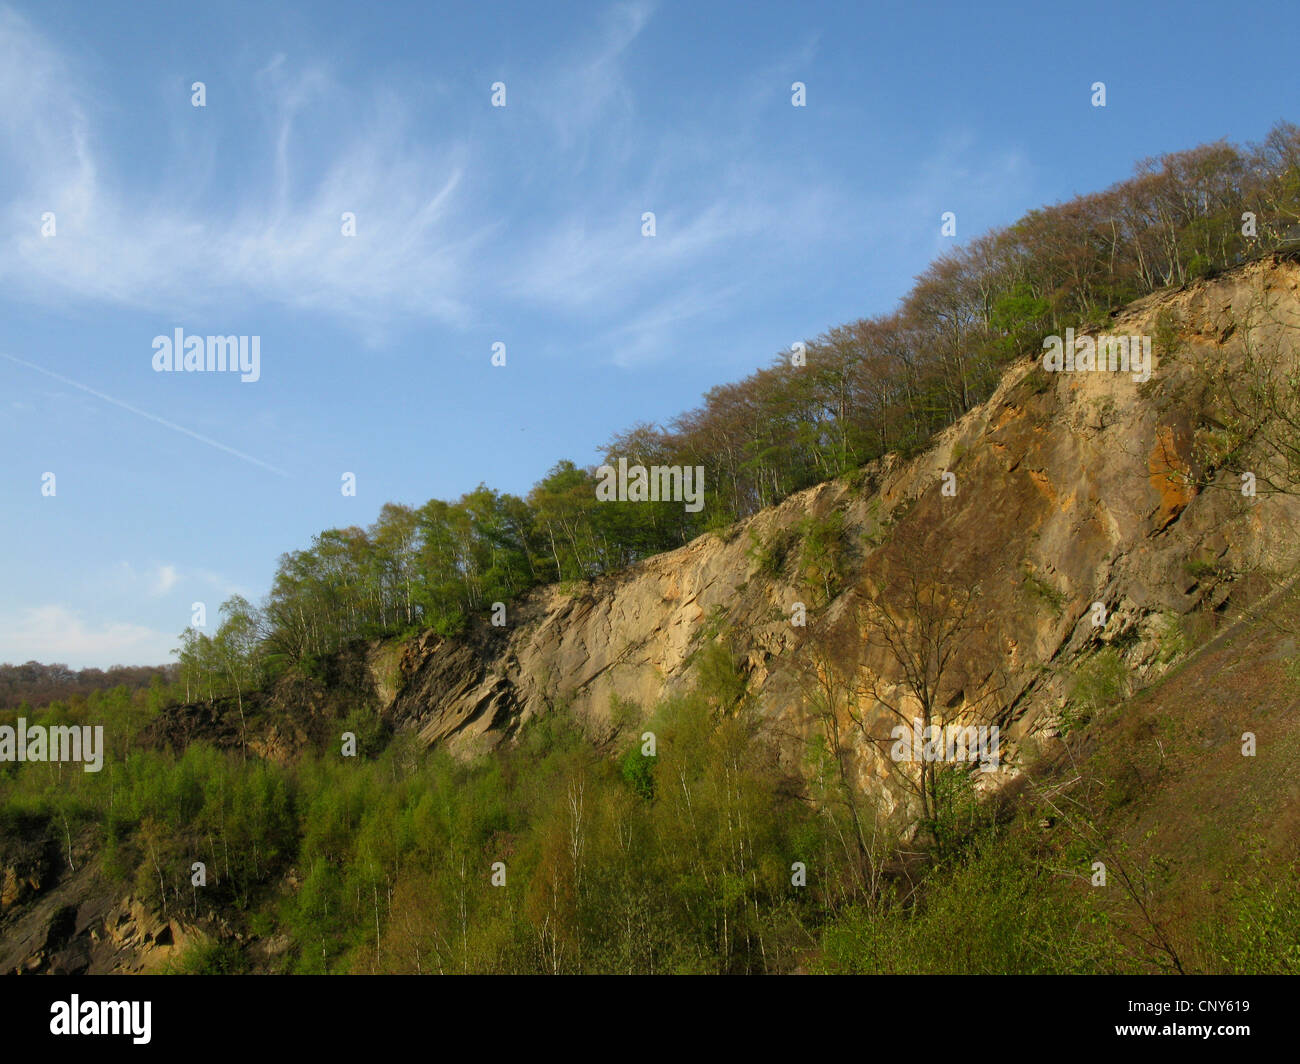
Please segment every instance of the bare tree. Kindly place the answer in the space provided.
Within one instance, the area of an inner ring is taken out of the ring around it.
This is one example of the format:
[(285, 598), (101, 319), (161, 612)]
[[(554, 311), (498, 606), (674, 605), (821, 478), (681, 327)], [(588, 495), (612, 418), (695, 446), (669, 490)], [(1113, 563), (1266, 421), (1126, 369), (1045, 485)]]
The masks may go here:
[[(898, 539), (891, 548), (888, 567), (873, 586), (859, 590), (856, 613), (870, 651), (859, 695), (848, 712), (867, 740), (880, 748), (896, 743), (894, 727), (888, 736), (879, 735), (878, 708), (911, 733), (916, 721), (924, 738), (962, 717), (985, 718), (999, 702), (1001, 669), (986, 640), (988, 621), (981, 608), (981, 584), (931, 564), (917, 534)], [(913, 750), (911, 763), (886, 756), (898, 776), (919, 801), (923, 819), (933, 833), (940, 802), (937, 762)]]
[[(1204, 380), (1207, 401), (1213, 418), (1199, 445), (1208, 469), (1230, 468), (1253, 473), (1256, 493), (1300, 495), (1300, 314), (1280, 305), (1278, 296), (1266, 289), (1253, 298), (1242, 316), (1229, 322), (1224, 331), (1232, 337), (1239, 356), (1204, 362)], [(1240, 490), (1240, 483), (1229, 483), (1230, 488)]]
[[(851, 753), (845, 728), (853, 726), (853, 700), (857, 697), (856, 660), (841, 647), (833, 646), (833, 631), (825, 627), (815, 628), (806, 635), (795, 656), (797, 677), (806, 705), (819, 727), (834, 773), (833, 782), (820, 797), (823, 811), (828, 817), (854, 873), (855, 887), (874, 900), (879, 896), (891, 839), (881, 821), (879, 803), (863, 798), (854, 780), (850, 765)], [(836, 817), (831, 806), (841, 803), (848, 814), (851, 838), (845, 838), (841, 819)], [(869, 832), (865, 823), (869, 814), (871, 821)]]
[[(1173, 929), (1158, 910), (1158, 891), (1146, 867), (1136, 857), (1130, 861), (1127, 846), (1100, 829), (1099, 795), (1105, 784), (1080, 755), (1079, 740), (1072, 737), (1062, 739), (1067, 766), (1066, 778), (1049, 785), (1030, 779), (1030, 791), (1037, 803), (1050, 809), (1071, 838), (1082, 842), (1101, 860), (1106, 876), (1119, 884), (1122, 896), (1132, 908), (1131, 913), (1121, 915), (1114, 925), (1120, 933), (1134, 940), (1163, 966), (1179, 974), (1186, 974), (1183, 960), (1178, 950)], [(1076, 877), (1082, 874), (1068, 869), (1065, 874)]]

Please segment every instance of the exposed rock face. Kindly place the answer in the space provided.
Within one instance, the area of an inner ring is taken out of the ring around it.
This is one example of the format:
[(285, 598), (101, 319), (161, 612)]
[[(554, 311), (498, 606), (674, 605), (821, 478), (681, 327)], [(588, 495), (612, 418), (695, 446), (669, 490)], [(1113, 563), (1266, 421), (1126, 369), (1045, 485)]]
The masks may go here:
[[(76, 870), (38, 885), (10, 914), (0, 935), (0, 974), (79, 974), (88, 972), (155, 973), (177, 958), (199, 932), (189, 923), (174, 916), (163, 916), (132, 896), (121, 897), (119, 887), (104, 880), (92, 863), (79, 864)], [(89, 852), (80, 853), (79, 860), (87, 861)]]
[(128, 896), (106, 914), (101, 927), (91, 931), (92, 942), (102, 947), (100, 953), (112, 952), (112, 970), (129, 973), (150, 973), (158, 971), (181, 954), (197, 933), (190, 925), (178, 919), (167, 919), (134, 898)]
[(224, 695), (209, 701), (200, 696), (193, 702), (165, 707), (147, 726), (142, 735), (146, 743), (180, 752), (200, 740), (226, 750), (241, 751), (266, 760), (288, 764), (306, 747), (337, 749), (344, 720), (358, 708), (358, 699), (370, 694), (369, 700), (387, 704), (396, 692), (389, 684), (395, 676), (386, 648), (366, 648), (354, 645), (329, 658), (323, 674), (310, 678), (294, 671), (283, 676), (270, 688), (245, 691), (242, 696)]
[[(396, 725), (464, 755), (492, 747), (537, 713), (566, 704), (598, 738), (609, 731), (612, 699), (634, 702), (644, 710), (692, 683), (692, 656), (706, 639), (724, 631), (742, 663), (763, 717), (787, 736), (807, 735), (812, 727), (796, 676), (800, 645), (810, 631), (853, 628), (855, 615), (848, 604), (881, 570), (891, 542), (906, 542), (940, 567), (979, 575), (987, 668), (970, 667), (971, 684), (958, 701), (972, 706), (997, 672), (998, 693), (983, 719), (1000, 721), (1012, 744), (1001, 775), (1014, 771), (1013, 742), (1051, 719), (1069, 678), (1063, 667), (1102, 643), (1115, 643), (1136, 670), (1156, 669), (1171, 622), (1202, 604), (1220, 606), (1228, 588), (1203, 573), (1300, 557), (1300, 500), (1289, 496), (1242, 497), (1236, 469), (1204, 470), (1195, 441), (1206, 417), (1202, 398), (1207, 367), (1240, 358), (1241, 325), (1265, 297), (1272, 309), (1251, 342), (1283, 345), (1292, 359), (1300, 348), (1300, 266), (1266, 259), (1210, 281), (1143, 299), (1115, 318), (1103, 332), (1156, 336), (1151, 380), (1137, 384), (1130, 373), (1045, 373), (1038, 358), (1013, 365), (990, 400), (971, 411), (914, 460), (887, 459), (850, 477), (801, 492), (723, 536), (711, 535), (575, 590), (542, 588), (511, 609), (510, 627), (460, 642), (427, 634), (405, 647), (396, 677), (376, 678), (384, 714)], [(754, 545), (796, 540), (803, 519), (823, 520), (838, 512), (844, 532), (839, 593), (827, 602), (797, 562), (761, 567)], [(889, 679), (892, 662), (864, 651), (861, 631), (845, 629), (840, 645), (863, 668)], [(859, 743), (858, 770), (864, 782), (887, 779), (873, 746)], [(790, 624), (796, 601), (809, 607), (807, 630)], [(940, 491), (944, 472), (955, 473), (955, 496)], [(1107, 610), (1104, 627), (1092, 623), (1097, 601)]]
[[(273, 760), (290, 760), (307, 745), (334, 747), (343, 721), (368, 701), (395, 727), (466, 757), (508, 741), (528, 719), (563, 707), (598, 740), (612, 734), (615, 699), (643, 711), (695, 683), (699, 651), (711, 640), (726, 640), (763, 721), (779, 739), (794, 771), (803, 764), (803, 743), (822, 727), (809, 709), (809, 650), (823, 649), (846, 675), (871, 678), (877, 690), (903, 690), (898, 663), (867, 638), (859, 605), (876, 600), (890, 573), (909, 562), (979, 582), (978, 629), (961, 648), (962, 670), (943, 707), (952, 718), (1002, 727), (1002, 768), (979, 779), (992, 788), (1015, 779), (1027, 737), (1052, 732), (1076, 668), (1103, 645), (1113, 647), (1136, 674), (1151, 677), (1174, 660), (1179, 618), (1213, 616), (1243, 583), (1231, 573), (1293, 568), (1300, 560), (1300, 495), (1242, 495), (1241, 472), (1270, 473), (1265, 447), (1221, 468), (1209, 468), (1205, 436), (1222, 426), (1220, 410), (1207, 400), (1207, 370), (1241, 367), (1243, 342), (1285, 354), (1292, 373), (1300, 373), (1300, 265), (1264, 260), (1212, 281), (1143, 299), (1113, 320), (1106, 333), (1156, 336), (1154, 373), (1146, 384), (1115, 373), (1046, 374), (1036, 359), (1012, 366), (995, 392), (910, 461), (890, 457), (845, 478), (809, 489), (735, 527), (578, 588), (541, 588), (510, 608), (507, 628), (481, 628), (455, 641), (428, 632), (406, 642), (350, 647), (327, 663), (325, 676), (286, 675), (272, 691), (245, 693), (243, 706), (258, 725), (245, 731), (236, 699), (170, 707), (150, 727), (152, 740), (180, 749), (196, 737)], [(101, 878), (88, 840), (67, 837), (67, 825), (32, 823), (13, 833), (0, 857), (0, 973), (157, 972), (202, 934), (243, 940), (209, 912), (203, 931), (194, 912), (156, 912)], [(1215, 650), (1231, 637), (1224, 631), (1173, 682), (1170, 706), (1212, 703), (1213, 716), (1197, 725), (1207, 744), (1229, 749), (1245, 726), (1260, 727), (1264, 691), (1253, 663)], [(858, 781), (893, 809), (909, 801), (876, 748), (847, 717), (890, 723), (860, 683), (837, 712)], [(840, 529), (833, 571), (814, 571), (804, 556), (810, 525)], [(253, 963), (273, 971), (291, 946), (279, 936), (252, 944)], [(1206, 686), (1215, 669), (1227, 670), (1226, 689)], [(806, 626), (791, 623), (798, 603), (808, 608)], [(1296, 649), (1290, 639), (1272, 653), (1289, 659)], [(1175, 819), (1176, 799), (1157, 814)]]

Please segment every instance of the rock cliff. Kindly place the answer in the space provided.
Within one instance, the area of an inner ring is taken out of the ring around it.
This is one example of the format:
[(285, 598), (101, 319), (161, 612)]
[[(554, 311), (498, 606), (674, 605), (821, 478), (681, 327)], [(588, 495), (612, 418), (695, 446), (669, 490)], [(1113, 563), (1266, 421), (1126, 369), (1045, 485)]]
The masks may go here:
[[(702, 644), (724, 639), (740, 665), (764, 722), (791, 740), (815, 727), (806, 703), (809, 639), (834, 648), (841, 667), (890, 683), (899, 680), (897, 663), (870, 649), (853, 605), (903, 562), (979, 581), (980, 634), (965, 649), (964, 685), (947, 708), (952, 717), (1000, 723), (1005, 737), (1001, 770), (990, 784), (1015, 776), (1024, 739), (1051, 733), (1076, 664), (1102, 646), (1114, 646), (1137, 677), (1150, 678), (1171, 662), (1185, 640), (1181, 618), (1215, 614), (1248, 574), (1297, 560), (1300, 499), (1285, 493), (1242, 494), (1241, 473), (1254, 461), (1261, 475), (1272, 458), (1262, 446), (1217, 469), (1207, 442), (1226, 417), (1212, 382), (1251, 367), (1261, 351), (1279, 353), (1294, 368), (1300, 330), (1300, 265), (1270, 257), (1220, 277), (1147, 297), (1089, 333), (1153, 337), (1153, 373), (1144, 383), (1122, 372), (1047, 373), (1038, 357), (1012, 365), (989, 401), (971, 410), (916, 457), (889, 459), (794, 496), (741, 524), (588, 584), (540, 589), (512, 609), (507, 626), (456, 641), (428, 633), (400, 648), (374, 648), (372, 670), (384, 715), (396, 727), (466, 755), (508, 740), (521, 724), (560, 705), (569, 708), (597, 740), (613, 732), (612, 705), (633, 702), (645, 715), (661, 699), (690, 687)], [(855, 772), (889, 790), (876, 746), (858, 741)], [(832, 528), (830, 560), (810, 558), (809, 537)], [(880, 710), (858, 700), (856, 714)], [(796, 603), (808, 612), (800, 627)]]

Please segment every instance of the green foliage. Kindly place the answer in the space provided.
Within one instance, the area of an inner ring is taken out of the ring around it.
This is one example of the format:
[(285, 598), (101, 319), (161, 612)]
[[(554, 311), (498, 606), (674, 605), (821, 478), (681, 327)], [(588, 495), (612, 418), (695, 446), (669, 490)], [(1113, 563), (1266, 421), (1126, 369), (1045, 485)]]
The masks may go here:
[(973, 843), (962, 859), (932, 876), (922, 904), (911, 907), (895, 896), (886, 896), (879, 905), (853, 907), (824, 930), (818, 970), (829, 973), (888, 974), (972, 974), (1101, 973), (1109, 970), (1106, 936), (1098, 934), (1090, 897), (1056, 882), (1025, 847), (1023, 836), (988, 828)]
[[(1047, 851), (1022, 823), (1002, 824), (974, 792), (977, 775), (953, 765), (936, 774), (935, 850), (928, 861), (870, 887), (864, 873), (891, 849), (864, 859), (855, 837), (871, 845), (882, 824), (822, 739), (808, 746), (809, 785), (795, 783), (758, 726), (736, 661), (721, 642), (707, 644), (696, 690), (657, 706), (645, 727), (657, 736), (658, 757), (644, 757), (638, 740), (614, 758), (600, 755), (569, 714), (552, 712), (528, 722), (513, 744), (472, 763), (396, 740), (356, 760), (327, 755), (281, 766), (196, 744), (179, 756), (135, 749), (97, 774), (56, 775), (41, 763), (10, 766), (0, 776), (0, 841), (9, 855), (28, 851), (60, 861), (65, 824), (97, 834), (100, 868), (154, 907), (193, 921), (209, 906), (259, 936), (286, 934), (292, 945), (281, 967), (294, 972), (787, 972), (798, 968), (850, 972), (1091, 972), (1147, 970), (1160, 959), (1132, 953), (1132, 935), (1118, 936), (1120, 893), (1089, 890), (1069, 868), (1085, 869), (1096, 856), (1096, 832)], [(1200, 965), (1211, 970), (1297, 973), (1295, 868), (1237, 864), (1214, 916), (1189, 930)], [(227, 936), (196, 937), (170, 967), (177, 973), (218, 974), (248, 970), (250, 958)], [(1103, 767), (1102, 807), (1118, 808), (1143, 785), (1139, 764), (1120, 756)], [(1122, 670), (1104, 652), (1081, 671), (1083, 693), (1098, 706), (1123, 691)], [(1165, 890), (1170, 866), (1154, 858), (1139, 864), (1143, 881)], [(197, 907), (188, 868), (196, 857), (207, 863), (209, 882)], [(791, 885), (796, 860), (808, 868), (807, 886)], [(505, 887), (489, 882), (496, 861), (508, 869)], [(630, 703), (614, 710), (640, 716)]]
[(1172, 310), (1165, 308), (1157, 313), (1152, 341), (1156, 358), (1167, 359), (1175, 356), (1183, 346), (1183, 341), (1180, 321)]
[(711, 515), (705, 527), (705, 531), (712, 533), (724, 544), (730, 544), (738, 538), (742, 529), (741, 522), (731, 519), (727, 514), (719, 512)]
[(1067, 733), (1091, 720), (1096, 714), (1119, 703), (1128, 693), (1129, 670), (1115, 647), (1106, 647), (1097, 653), (1077, 671), (1074, 684), (1065, 710), (1062, 715), (1063, 732)]
[(1207, 255), (1196, 251), (1189, 260), (1187, 267), (1187, 276), (1194, 281), (1212, 277), (1218, 272), (1212, 259)]
[(1300, 895), (1293, 887), (1300, 878), (1300, 861), (1291, 861), (1288, 867), (1270, 867), (1260, 855), (1258, 844), (1249, 859), (1236, 865), (1227, 885), (1225, 907), (1204, 922), (1202, 929), (1207, 967), (1230, 974), (1300, 975)]
[[(343, 723), (340, 732), (350, 732), (355, 735), (357, 755), (362, 757), (375, 756), (385, 747), (392, 731), (375, 710), (370, 708), (360, 707), (353, 711)], [(341, 751), (341, 738), (339, 745), (334, 748), (336, 752)]]
[(818, 593), (821, 603), (828, 602), (838, 594), (842, 586), (846, 539), (843, 525), (844, 513), (839, 510), (833, 510), (820, 517), (809, 515), (800, 522), (799, 533), (801, 538), (800, 563), (801, 575), (805, 586)]
[(783, 572), (787, 562), (798, 543), (798, 531), (791, 529), (779, 528), (775, 530), (765, 540), (761, 538), (756, 530), (752, 528), (749, 530), (750, 546), (748, 554), (755, 562), (761, 575), (773, 579), (779, 578)]
[(931, 828), (939, 855), (949, 857), (959, 852), (981, 826), (985, 815), (980, 806), (974, 785), (974, 779), (967, 767), (958, 765), (941, 765), (935, 773), (935, 817)]
[(247, 960), (235, 944), (205, 939), (201, 939), (190, 944), (168, 970), (168, 974), (189, 975), (218, 975), (239, 974), (248, 970)]
[(747, 679), (738, 662), (724, 641), (712, 641), (703, 646), (696, 660), (696, 666), (699, 691), (706, 697), (714, 700), (722, 709), (733, 708), (743, 697), (747, 687)]
[(617, 731), (622, 732), (636, 725), (642, 718), (643, 714), (641, 708), (636, 702), (613, 695), (611, 699), (610, 710), (610, 720)]
[(1011, 358), (1037, 347), (1052, 309), (1049, 301), (1035, 296), (1030, 285), (1023, 282), (1009, 288), (995, 302), (989, 316), (989, 324), (994, 333), (999, 336), (998, 343), (1004, 357)]
[(620, 769), (622, 777), (632, 790), (642, 798), (648, 800), (653, 799), (655, 790), (654, 767), (656, 757), (644, 755), (639, 743), (628, 750), (620, 760)]
[(1157, 652), (1157, 661), (1162, 664), (1167, 664), (1175, 660), (1187, 650), (1190, 640), (1183, 618), (1167, 613), (1162, 619), (1163, 624)]
[(1024, 577), (1024, 587), (1029, 594), (1040, 601), (1053, 611), (1058, 612), (1063, 608), (1066, 598), (1063, 593), (1038, 576), (1027, 566)]

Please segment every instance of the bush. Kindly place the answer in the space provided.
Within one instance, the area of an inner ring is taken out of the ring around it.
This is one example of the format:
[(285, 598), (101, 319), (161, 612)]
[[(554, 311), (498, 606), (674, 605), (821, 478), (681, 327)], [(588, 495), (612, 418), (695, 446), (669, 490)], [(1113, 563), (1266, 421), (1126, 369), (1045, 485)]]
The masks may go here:
[(247, 961), (238, 947), (233, 944), (205, 938), (191, 943), (176, 960), (171, 963), (166, 970), (166, 974), (187, 975), (217, 975), (240, 974), (248, 970)]
[(802, 539), (800, 555), (801, 575), (806, 586), (822, 594), (826, 603), (839, 592), (842, 581), (841, 568), (844, 545), (843, 513), (837, 509), (820, 518), (813, 516), (806, 517), (799, 526)]
[(1115, 648), (1107, 647), (1097, 654), (1079, 670), (1071, 695), (1070, 706), (1074, 722), (1078, 724), (1085, 723), (1100, 711), (1118, 703), (1127, 694), (1128, 682), (1128, 668)]
[[(352, 732), (356, 737), (357, 754), (362, 757), (377, 756), (387, 744), (392, 730), (375, 710), (362, 707), (353, 711), (344, 722), (340, 732)], [(334, 752), (342, 748), (336, 745)]]
[(1156, 316), (1153, 340), (1153, 345), (1156, 356), (1163, 359), (1175, 355), (1183, 345), (1180, 328), (1180, 323), (1176, 315), (1167, 308), (1160, 311)]
[(835, 973), (886, 974), (1076, 974), (1105, 972), (1107, 952), (1094, 931), (1089, 896), (1072, 891), (1068, 885), (1052, 877), (1032, 856), (1021, 833), (989, 829), (975, 838), (964, 860), (930, 874), (920, 904), (909, 907), (887, 896), (879, 906), (850, 908), (823, 932), (820, 970)]
[(654, 768), (657, 757), (643, 755), (640, 744), (636, 744), (621, 757), (620, 768), (622, 779), (641, 797), (648, 800), (653, 799), (655, 791)]
[(749, 535), (751, 544), (748, 554), (756, 563), (761, 574), (770, 578), (776, 578), (780, 576), (792, 550), (797, 544), (797, 534), (791, 529), (780, 529), (773, 532), (765, 541), (760, 539), (756, 531), (751, 529)]
[(720, 642), (710, 642), (704, 646), (699, 655), (697, 666), (698, 688), (701, 694), (715, 700), (722, 709), (728, 709), (736, 705), (744, 695), (747, 687), (747, 679), (727, 646)]
[(1065, 595), (1031, 571), (1027, 570), (1024, 577), (1024, 585), (1027, 592), (1042, 602), (1051, 609), (1059, 612), (1065, 603)]
[(1284, 869), (1269, 869), (1256, 854), (1245, 869), (1230, 880), (1225, 912), (1218, 913), (1201, 928), (1209, 955), (1204, 959), (1208, 968), (1230, 974), (1300, 974), (1300, 896), (1292, 886), (1300, 875), (1300, 862), (1293, 861)]
[(1157, 653), (1157, 661), (1161, 664), (1168, 664), (1182, 654), (1187, 649), (1188, 641), (1187, 633), (1181, 618), (1172, 616), (1165, 616)]

